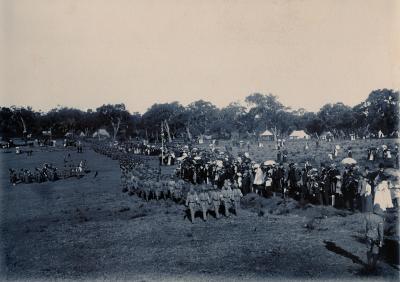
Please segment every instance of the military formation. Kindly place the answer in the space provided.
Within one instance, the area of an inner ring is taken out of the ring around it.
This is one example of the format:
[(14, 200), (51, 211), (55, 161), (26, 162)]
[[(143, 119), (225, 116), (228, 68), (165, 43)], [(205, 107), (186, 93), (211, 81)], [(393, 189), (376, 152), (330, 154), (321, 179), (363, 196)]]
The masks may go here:
[(121, 150), (115, 147), (95, 145), (94, 150), (111, 158), (119, 160), (121, 172), (121, 190), (131, 196), (135, 195), (147, 202), (151, 200), (157, 201), (170, 199), (177, 204), (184, 204), (187, 208), (188, 214), (192, 224), (195, 220), (196, 214), (201, 214), (202, 219), (206, 222), (208, 215), (212, 215), (219, 220), (221, 212), (228, 218), (231, 214), (238, 215), (240, 207), (240, 200), (243, 196), (242, 192), (237, 185), (227, 179), (222, 187), (204, 183), (201, 185), (196, 185), (172, 175), (161, 176), (160, 168), (155, 168), (150, 165), (148, 158), (142, 157), (137, 154), (121, 154)]
[(41, 166), (34, 168), (33, 170), (29, 169), (17, 169), (9, 168), (9, 177), (10, 183), (14, 186), (20, 183), (40, 183), (48, 181), (56, 181), (61, 179), (65, 179), (71, 177), (75, 177), (80, 178), (84, 176), (84, 174), (90, 172), (86, 160), (82, 160), (77, 163), (73, 162), (67, 155), (64, 159), (64, 165), (62, 169), (59, 169), (52, 164), (45, 163)]
[(232, 187), (231, 183), (226, 179), (221, 191), (217, 186), (213, 186), (205, 184), (200, 185), (200, 188), (198, 192), (193, 188), (196, 187), (192, 185), (187, 195), (185, 205), (189, 209), (191, 222), (193, 223), (195, 219), (195, 215), (197, 211), (201, 212), (203, 220), (207, 222), (207, 216), (209, 212), (213, 212), (216, 219), (220, 219), (220, 210), (222, 209), (225, 216), (229, 217), (231, 213), (238, 215), (240, 207), (240, 201), (243, 195), (240, 189), (236, 186)]

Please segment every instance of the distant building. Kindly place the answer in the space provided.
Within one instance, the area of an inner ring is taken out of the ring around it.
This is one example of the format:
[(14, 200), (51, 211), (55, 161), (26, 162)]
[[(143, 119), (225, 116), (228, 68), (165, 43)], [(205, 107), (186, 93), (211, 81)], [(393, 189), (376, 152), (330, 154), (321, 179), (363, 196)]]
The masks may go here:
[(97, 137), (100, 139), (105, 138), (110, 138), (110, 134), (104, 129), (98, 129), (93, 135), (92, 137), (94, 138)]
[(269, 141), (273, 141), (274, 139), (274, 135), (271, 131), (267, 130), (266, 130), (259, 135), (262, 140)]
[(294, 140), (307, 139), (305, 140), (310, 139), (310, 136), (303, 130), (297, 130), (293, 131), (289, 136), (289, 139)]

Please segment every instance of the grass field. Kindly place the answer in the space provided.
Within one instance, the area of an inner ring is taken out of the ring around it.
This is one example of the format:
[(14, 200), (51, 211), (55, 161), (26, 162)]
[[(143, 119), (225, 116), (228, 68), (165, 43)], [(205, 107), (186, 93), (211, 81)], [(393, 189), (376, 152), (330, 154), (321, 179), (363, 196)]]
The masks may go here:
[[(52, 150), (37, 148), (32, 157), (1, 151), (0, 197), (1, 203), (1, 267), (0, 272), (4, 279), (46, 279), (63, 278), (72, 279), (165, 280), (230, 281), (277, 279), (345, 279), (398, 280), (399, 269), (388, 256), (384, 257), (377, 272), (370, 275), (364, 271), (366, 249), (363, 240), (363, 215), (359, 213), (352, 214), (329, 207), (300, 207), (293, 201), (283, 202), (278, 198), (264, 199), (250, 193), (242, 201), (243, 208), (238, 216), (218, 220), (211, 218), (206, 223), (197, 218), (193, 225), (185, 216), (185, 208), (169, 200), (145, 203), (142, 199), (122, 193), (119, 186), (120, 176), (118, 162), (107, 158), (86, 148), (82, 155), (70, 150), (73, 160), (86, 159), (92, 172), (79, 179), (72, 178), (53, 182), (9, 185), (7, 168), (32, 168), (45, 162), (50, 162), (61, 168), (66, 149), (60, 148)], [(308, 155), (313, 155), (315, 164), (325, 160), (326, 149), (336, 143), (322, 144), (319, 150), (314, 150), (314, 143), (310, 142), (310, 152), (303, 152), (301, 142), (289, 145), (289, 161), (301, 162)], [(341, 142), (341, 147), (352, 146), (354, 157), (362, 163), (368, 146), (382, 144), (382, 140), (366, 141), (362, 140), (355, 143)], [(251, 156), (257, 160), (275, 159), (277, 153), (270, 149), (271, 143), (262, 149), (251, 148)], [(156, 157), (148, 157), (155, 167), (158, 163)], [(383, 140), (388, 145), (393, 144), (394, 140)], [(99, 175), (94, 178), (95, 170)]]
[[(367, 161), (367, 152), (368, 148), (373, 147), (377, 148), (385, 145), (392, 149), (393, 152), (395, 144), (399, 144), (399, 139), (367, 139), (363, 140), (359, 139), (354, 141), (346, 140), (341, 140), (330, 142), (324, 141), (320, 141), (318, 149), (316, 145), (315, 141), (297, 140), (289, 140), (285, 142), (288, 153), (288, 163), (295, 162), (302, 166), (307, 160), (314, 166), (319, 167), (321, 163), (329, 164), (334, 163), (340, 166), (340, 161), (347, 156), (347, 149), (351, 148), (353, 156), (362, 167), (368, 166), (371, 168), (377, 168), (382, 160), (378, 160), (374, 162)], [(275, 148), (275, 142), (271, 141), (265, 141), (261, 143), (265, 146), (261, 148), (255, 145), (251, 145), (249, 153), (252, 160), (260, 163), (266, 160), (276, 160), (277, 156), (277, 151)], [(337, 145), (340, 146), (338, 157), (333, 161), (329, 159), (328, 154), (333, 152), (333, 147)], [(239, 152), (247, 152), (247, 147), (245, 144), (243, 148), (233, 147), (233, 153), (236, 154)], [(232, 142), (222, 141), (217, 148), (224, 149), (225, 145), (229, 145)], [(394, 158), (390, 161), (386, 161), (386, 166), (394, 165)], [(200, 147), (208, 147), (208, 144), (199, 144)], [(306, 142), (308, 145), (309, 149), (305, 151)]]

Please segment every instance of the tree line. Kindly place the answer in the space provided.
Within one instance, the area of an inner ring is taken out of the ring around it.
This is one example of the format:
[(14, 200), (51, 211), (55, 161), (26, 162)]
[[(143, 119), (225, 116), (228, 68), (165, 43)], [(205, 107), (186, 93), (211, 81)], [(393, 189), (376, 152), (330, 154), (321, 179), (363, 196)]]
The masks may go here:
[(223, 108), (218, 108), (210, 102), (199, 100), (184, 106), (178, 102), (166, 103), (155, 103), (142, 114), (136, 112), (130, 113), (123, 103), (102, 105), (94, 110), (83, 111), (75, 108), (59, 107), (46, 112), (36, 111), (29, 107), (0, 107), (0, 134), (1, 138), (24, 137), (31, 136), (37, 138), (41, 136), (43, 131), (50, 131), (54, 138), (64, 137), (66, 133), (81, 134), (82, 131), (87, 137), (100, 128), (106, 129), (114, 139), (125, 139), (135, 137), (157, 140), (160, 135), (162, 128), (167, 129), (170, 140), (183, 137), (188, 138), (203, 135), (211, 135), (215, 138), (224, 138), (257, 136), (261, 132), (267, 129), (279, 136), (285, 136), (294, 130), (304, 130), (311, 135), (318, 136), (327, 131), (338, 137), (344, 137), (354, 133), (360, 137), (367, 136), (376, 136), (379, 130), (386, 136), (392, 136), (397, 133), (399, 122), (399, 92), (391, 89), (379, 89), (371, 92), (366, 100), (352, 108), (342, 103), (328, 104), (322, 106), (318, 112), (309, 112), (303, 109), (292, 109), (283, 105), (275, 95), (269, 94), (254, 93), (246, 97), (244, 103), (234, 102)]

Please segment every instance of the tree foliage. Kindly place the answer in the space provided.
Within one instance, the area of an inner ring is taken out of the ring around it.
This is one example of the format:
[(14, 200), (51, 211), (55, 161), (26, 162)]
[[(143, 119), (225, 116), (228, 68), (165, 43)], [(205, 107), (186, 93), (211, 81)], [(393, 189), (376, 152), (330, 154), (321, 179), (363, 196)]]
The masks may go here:
[(366, 100), (352, 108), (341, 103), (323, 105), (319, 111), (315, 113), (302, 109), (294, 110), (284, 106), (275, 95), (269, 94), (253, 93), (245, 98), (245, 105), (238, 102), (232, 103), (220, 109), (211, 103), (203, 100), (199, 100), (184, 106), (177, 102), (157, 104), (152, 105), (143, 115), (139, 113), (130, 113), (123, 103), (102, 105), (94, 111), (90, 109), (85, 112), (75, 108), (59, 107), (51, 110), (46, 113), (34, 111), (31, 107), (0, 107), (0, 135), (5, 138), (12, 137), (40, 136), (43, 131), (51, 131), (54, 137), (63, 137), (68, 131), (77, 134), (83, 132), (89, 135), (101, 127), (111, 131), (114, 138), (122, 138), (137, 137), (157, 139), (161, 131), (161, 123), (167, 126), (172, 139), (178, 137), (190, 135), (197, 136), (205, 134), (221, 138), (228, 138), (234, 135), (255, 135), (267, 129), (280, 136), (285, 136), (293, 130), (304, 129), (308, 134), (319, 135), (325, 131), (329, 131), (339, 136), (354, 133), (363, 136), (374, 134), (381, 130), (385, 135), (390, 135), (398, 129), (399, 123), (399, 92), (388, 89), (373, 90)]

